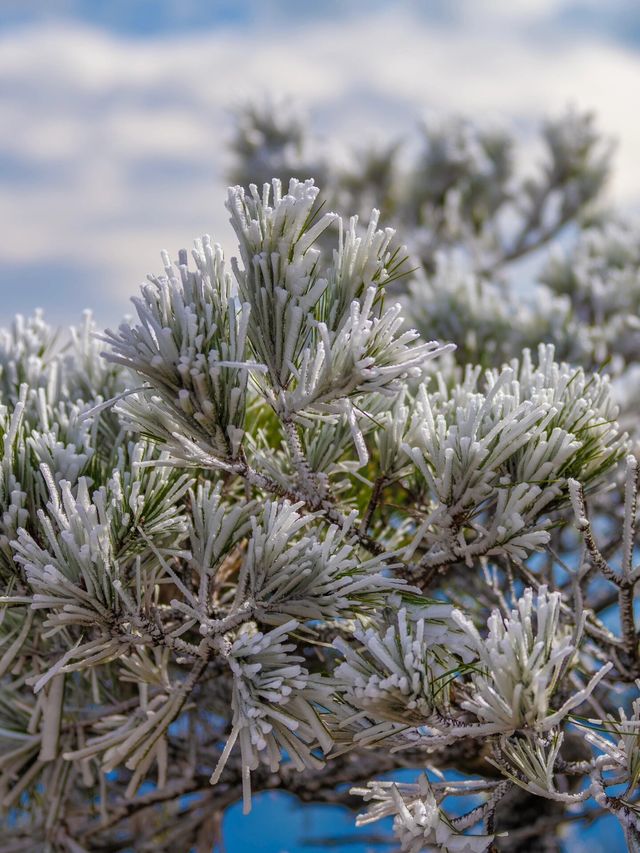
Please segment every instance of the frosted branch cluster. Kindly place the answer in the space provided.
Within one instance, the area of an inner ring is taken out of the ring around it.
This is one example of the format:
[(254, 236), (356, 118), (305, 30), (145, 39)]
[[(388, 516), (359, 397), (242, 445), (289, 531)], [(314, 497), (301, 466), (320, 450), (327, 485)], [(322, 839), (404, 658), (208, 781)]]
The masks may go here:
[[(640, 843), (639, 651), (636, 615), (638, 487), (637, 404), (618, 392), (638, 361), (638, 255), (634, 228), (613, 220), (585, 228), (564, 257), (556, 250), (542, 263), (536, 299), (526, 304), (507, 287), (510, 264), (545, 247), (594, 204), (605, 178), (608, 153), (589, 118), (574, 112), (543, 127), (546, 160), (539, 174), (520, 184), (517, 225), (506, 233), (501, 226), (512, 200), (513, 142), (505, 133), (454, 121), (425, 129), (422, 159), (400, 174), (391, 153), (341, 176), (319, 153), (315, 162), (334, 212), (326, 212), (314, 180), (245, 180), (243, 170), (304, 173), (304, 125), (274, 106), (244, 113), (235, 142), (237, 184), (226, 199), (239, 250), (229, 263), (208, 235), (163, 262), (134, 299), (135, 318), (99, 335), (88, 313), (79, 327), (57, 334), (39, 314), (0, 333), (0, 796), (9, 850), (70, 851), (211, 849), (223, 810), (239, 799), (247, 813), (260, 791), (281, 787), (306, 800), (365, 804), (358, 826), (390, 816), (403, 852), (518, 850), (518, 814), (539, 809), (543, 837), (565, 823), (600, 812), (615, 815), (631, 850)], [(378, 193), (381, 211), (364, 211), (358, 201)], [(387, 219), (406, 229), (408, 249), (401, 245)], [(415, 770), (413, 783), (394, 778), (399, 768)], [(612, 381), (598, 364), (609, 356)]]

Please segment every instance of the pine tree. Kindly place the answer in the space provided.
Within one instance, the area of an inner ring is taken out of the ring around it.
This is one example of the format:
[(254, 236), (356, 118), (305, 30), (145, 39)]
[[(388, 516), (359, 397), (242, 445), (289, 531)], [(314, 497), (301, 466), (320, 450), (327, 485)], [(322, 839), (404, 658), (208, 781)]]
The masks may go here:
[[(52, 330), (38, 314), (0, 335), (0, 800), (4, 851), (212, 850), (224, 809), (241, 798), (248, 813), (254, 792), (284, 788), (305, 801), (343, 803), (359, 811), (358, 825), (390, 816), (402, 851), (554, 850), (567, 823), (611, 812), (620, 822), (630, 851), (640, 845), (640, 655), (635, 609), (638, 557), (637, 383), (640, 346), (640, 256), (637, 230), (601, 207), (610, 154), (589, 117), (574, 112), (543, 126), (545, 158), (535, 175), (517, 175), (512, 137), (457, 120), (424, 129), (423, 152), (409, 164), (396, 146), (362, 155), (349, 173), (308, 147), (304, 122), (273, 105), (246, 108), (239, 119), (227, 206), (239, 247), (229, 265), (208, 235), (164, 263), (133, 300), (136, 318), (99, 335), (90, 314), (67, 334)], [(518, 260), (539, 256), (536, 290), (529, 300), (513, 286)], [(416, 770), (413, 784), (392, 780), (399, 768)], [(567, 226), (577, 234), (571, 249), (557, 248)]]

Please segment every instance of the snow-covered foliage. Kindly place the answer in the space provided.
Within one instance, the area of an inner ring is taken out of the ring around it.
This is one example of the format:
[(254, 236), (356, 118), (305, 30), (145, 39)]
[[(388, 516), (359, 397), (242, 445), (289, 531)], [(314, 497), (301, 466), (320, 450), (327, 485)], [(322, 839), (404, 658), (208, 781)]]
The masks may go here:
[(404, 853), (418, 853), (426, 849), (440, 850), (444, 853), (484, 853), (495, 839), (493, 834), (464, 834), (462, 830), (479, 822), (482, 816), (481, 812), (474, 812), (452, 821), (441, 810), (433, 788), (425, 775), (420, 775), (417, 784), (398, 785), (391, 782), (373, 782), (365, 789), (354, 789), (354, 793), (360, 794), (366, 802), (373, 802), (367, 812), (357, 817), (357, 824), (361, 826), (387, 816), (394, 816), (393, 826)]
[[(638, 487), (637, 406), (627, 380), (639, 368), (640, 255), (634, 227), (593, 211), (607, 173), (608, 153), (589, 118), (573, 112), (543, 127), (543, 163), (535, 174), (518, 175), (513, 140), (503, 129), (479, 128), (457, 119), (424, 129), (423, 151), (412, 163), (394, 148), (362, 155), (351, 171), (336, 168), (320, 150), (308, 155), (304, 121), (275, 104), (242, 112), (233, 146), (237, 158), (227, 204), (239, 251), (227, 266), (221, 249), (207, 235), (163, 265), (134, 298), (135, 318), (99, 335), (89, 314), (70, 332), (52, 330), (41, 316), (17, 319), (0, 337), (0, 801), (6, 819), (0, 849), (79, 853), (90, 850), (212, 850), (225, 808), (240, 799), (249, 811), (253, 792), (283, 787), (306, 801), (369, 803), (359, 825), (390, 816), (403, 852), (522, 850), (525, 815), (539, 812), (536, 832), (549, 850), (557, 850), (558, 827), (601, 810), (617, 817), (631, 850), (640, 843), (640, 654), (636, 616)], [(520, 258), (543, 254), (570, 223), (578, 237), (544, 259), (533, 299), (508, 286)], [(416, 782), (393, 781), (397, 769), (414, 768)]]
[[(550, 706), (564, 670), (569, 668), (576, 653), (575, 638), (560, 626), (560, 593), (548, 593), (546, 587), (540, 587), (534, 604), (531, 587), (517, 602), (515, 610), (505, 617), (495, 610), (488, 620), (486, 637), (481, 636), (474, 624), (459, 612), (455, 614), (473, 652), (477, 667), (471, 675), (467, 693), (459, 705), (484, 724), (487, 732), (511, 733), (520, 730), (547, 731), (558, 724), (575, 707), (582, 703), (610, 668), (607, 664), (597, 671), (585, 690), (575, 693), (555, 711)], [(578, 634), (583, 629), (578, 624)]]

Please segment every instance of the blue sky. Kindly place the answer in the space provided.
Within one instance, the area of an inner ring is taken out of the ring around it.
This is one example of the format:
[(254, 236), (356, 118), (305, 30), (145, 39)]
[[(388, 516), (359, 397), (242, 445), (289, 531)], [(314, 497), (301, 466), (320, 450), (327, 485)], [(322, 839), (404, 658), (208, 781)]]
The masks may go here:
[[(611, 201), (636, 210), (640, 199), (640, 120), (635, 109), (640, 75), (640, 4), (608, 0), (421, 0), (327, 0), (317, 3), (279, 0), (0, 0), (0, 325), (41, 305), (52, 322), (73, 321), (85, 307), (93, 308), (101, 325), (117, 324), (147, 272), (157, 271), (161, 248), (172, 254), (205, 232), (233, 252), (223, 204), (232, 109), (243, 100), (273, 94), (299, 105), (309, 116), (318, 144), (344, 157), (351, 144), (387, 140), (414, 129), (424, 116), (460, 112), (481, 121), (512, 123), (527, 140), (536, 121), (571, 104), (597, 111), (601, 126), (619, 141)], [(525, 147), (525, 169), (537, 153)]]
[[(415, 17), (454, 24), (464, 22), (471, 4), (488, 6), (491, 12), (503, 15), (507, 4), (485, 3), (474, 0), (418, 0), (396, 4), (385, 0), (331, 0), (313, 3), (296, 0), (178, 0), (109, 0), (105, 2), (84, 0), (3, 0), (4, 14), (0, 26), (7, 27), (44, 21), (81, 21), (87, 25), (104, 28), (118, 34), (140, 37), (193, 32), (203, 28), (263, 26), (270, 22), (307, 24), (313, 20), (357, 17), (364, 12), (379, 11), (391, 5), (408, 9)], [(634, 46), (640, 41), (640, 14), (634, 0), (610, 0), (606, 3), (597, 3), (586, 0), (546, 3), (541, 0), (542, 30), (570, 28), (581, 35), (592, 33)]]

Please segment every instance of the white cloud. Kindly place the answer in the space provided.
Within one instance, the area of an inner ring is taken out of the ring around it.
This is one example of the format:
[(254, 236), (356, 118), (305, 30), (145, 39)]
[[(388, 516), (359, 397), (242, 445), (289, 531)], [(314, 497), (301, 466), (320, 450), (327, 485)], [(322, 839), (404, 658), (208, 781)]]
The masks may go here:
[[(166, 247), (172, 252), (206, 230), (228, 245), (223, 178), (224, 148), (230, 129), (229, 107), (259, 92), (281, 93), (300, 100), (315, 119), (316, 129), (330, 139), (364, 143), (367, 138), (390, 138), (412, 129), (426, 110), (463, 112), (479, 118), (500, 117), (526, 128), (543, 115), (561, 110), (570, 102), (596, 111), (602, 128), (620, 140), (611, 197), (620, 205), (633, 206), (640, 200), (640, 121), (634, 108), (640, 76), (640, 56), (603, 39), (576, 38), (561, 30), (546, 40), (521, 25), (541, 14), (538, 0), (521, 6), (516, 27), (505, 0), (491, 0), (491, 16), (481, 25), (477, 16), (446, 25), (398, 10), (295, 28), (226, 30), (138, 41), (76, 26), (32, 26), (0, 36), (0, 160), (9, 164), (0, 175), (0, 257), (13, 266), (48, 263), (102, 270), (100, 299), (89, 283), (82, 291), (87, 303), (109, 304), (107, 321), (114, 322), (147, 270), (157, 268), (158, 249)], [(40, 302), (60, 307), (52, 286)], [(0, 270), (0, 292), (15, 286)], [(545, 14), (558, 10), (558, 0), (544, 0)], [(11, 162), (20, 164), (19, 174), (11, 175)]]

